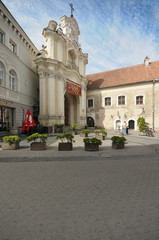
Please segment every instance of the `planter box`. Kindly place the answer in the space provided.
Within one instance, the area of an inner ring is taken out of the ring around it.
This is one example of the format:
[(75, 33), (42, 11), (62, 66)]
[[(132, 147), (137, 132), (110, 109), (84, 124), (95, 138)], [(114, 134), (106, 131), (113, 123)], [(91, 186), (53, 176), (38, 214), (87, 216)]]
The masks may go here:
[(58, 149), (60, 151), (71, 151), (72, 149), (72, 143), (65, 142), (61, 142), (60, 144), (59, 142)]
[(30, 145), (30, 150), (46, 150), (46, 142), (32, 142)]
[(124, 142), (118, 144), (114, 144), (112, 141), (112, 148), (115, 149), (120, 149), (124, 148)]
[(17, 143), (11, 143), (13, 144), (6, 143), (2, 143), (2, 150), (15, 150), (19, 148), (19, 142)]
[(99, 144), (85, 143), (85, 151), (99, 151)]

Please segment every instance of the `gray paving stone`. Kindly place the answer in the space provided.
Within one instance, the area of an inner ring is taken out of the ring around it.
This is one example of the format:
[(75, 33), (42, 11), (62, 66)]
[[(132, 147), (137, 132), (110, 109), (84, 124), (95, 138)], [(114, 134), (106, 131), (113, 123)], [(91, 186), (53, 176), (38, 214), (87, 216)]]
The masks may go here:
[(124, 150), (112, 150), (110, 140), (105, 140), (99, 152), (85, 152), (83, 148), (82, 138), (77, 136), (73, 152), (57, 152), (57, 143), (54, 138), (49, 139), (49, 147), (47, 151), (40, 152), (36, 151), (30, 151), (27, 145), (22, 143), (23, 148), (15, 151), (0, 151), (0, 240), (106, 240), (154, 240), (159, 239), (159, 161), (158, 157), (159, 145), (159, 139), (158, 135), (152, 138), (141, 137), (137, 135), (131, 135), (127, 136), (128, 142)]

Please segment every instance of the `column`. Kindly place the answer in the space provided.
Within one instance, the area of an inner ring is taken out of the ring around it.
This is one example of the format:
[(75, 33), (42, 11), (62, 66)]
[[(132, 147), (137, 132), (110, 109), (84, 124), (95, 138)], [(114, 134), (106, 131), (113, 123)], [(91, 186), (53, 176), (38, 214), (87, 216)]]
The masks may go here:
[(63, 123), (64, 123), (64, 90), (65, 80), (63, 76), (61, 75), (59, 75), (58, 80), (58, 116), (60, 116), (60, 122)]
[(48, 115), (51, 116), (55, 116), (56, 112), (56, 91), (55, 87), (56, 89), (55, 82), (55, 75), (53, 71), (53, 69), (49, 69), (48, 74)]
[(42, 71), (40, 71), (39, 74), (39, 82), (40, 98), (40, 114), (41, 118), (42, 116), (47, 114), (47, 106), (46, 91), (46, 84), (45, 73)]

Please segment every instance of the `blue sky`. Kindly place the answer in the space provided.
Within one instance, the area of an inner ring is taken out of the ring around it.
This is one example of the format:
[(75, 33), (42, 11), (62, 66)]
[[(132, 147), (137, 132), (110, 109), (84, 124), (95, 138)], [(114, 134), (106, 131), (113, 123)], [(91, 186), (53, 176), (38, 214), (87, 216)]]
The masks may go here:
[[(87, 53), (89, 62), (87, 66), (87, 74), (109, 70), (143, 63), (144, 57), (149, 56), (152, 62), (153, 61), (159, 60), (159, 0), (81, 0), (72, 0), (75, 9), (74, 16), (79, 24), (80, 34), (79, 42), (83, 51)], [(64, 0), (2, 0), (3, 2), (39, 50), (45, 42), (42, 33), (43, 28), (47, 27), (49, 20), (52, 19), (60, 23), (59, 18), (65, 15), (70, 17), (70, 10), (69, 3), (72, 1)]]

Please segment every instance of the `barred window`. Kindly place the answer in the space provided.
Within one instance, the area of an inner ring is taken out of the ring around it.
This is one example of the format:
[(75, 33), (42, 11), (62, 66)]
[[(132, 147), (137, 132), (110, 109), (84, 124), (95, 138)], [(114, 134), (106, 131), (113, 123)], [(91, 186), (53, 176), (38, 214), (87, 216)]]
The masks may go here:
[(137, 96), (136, 99), (136, 105), (144, 104), (143, 103), (143, 96)]
[(111, 97), (106, 97), (105, 100), (105, 106), (110, 106), (111, 104)]
[(125, 105), (125, 96), (119, 96), (118, 99), (118, 105)]
[(88, 99), (88, 107), (93, 107), (93, 99)]

